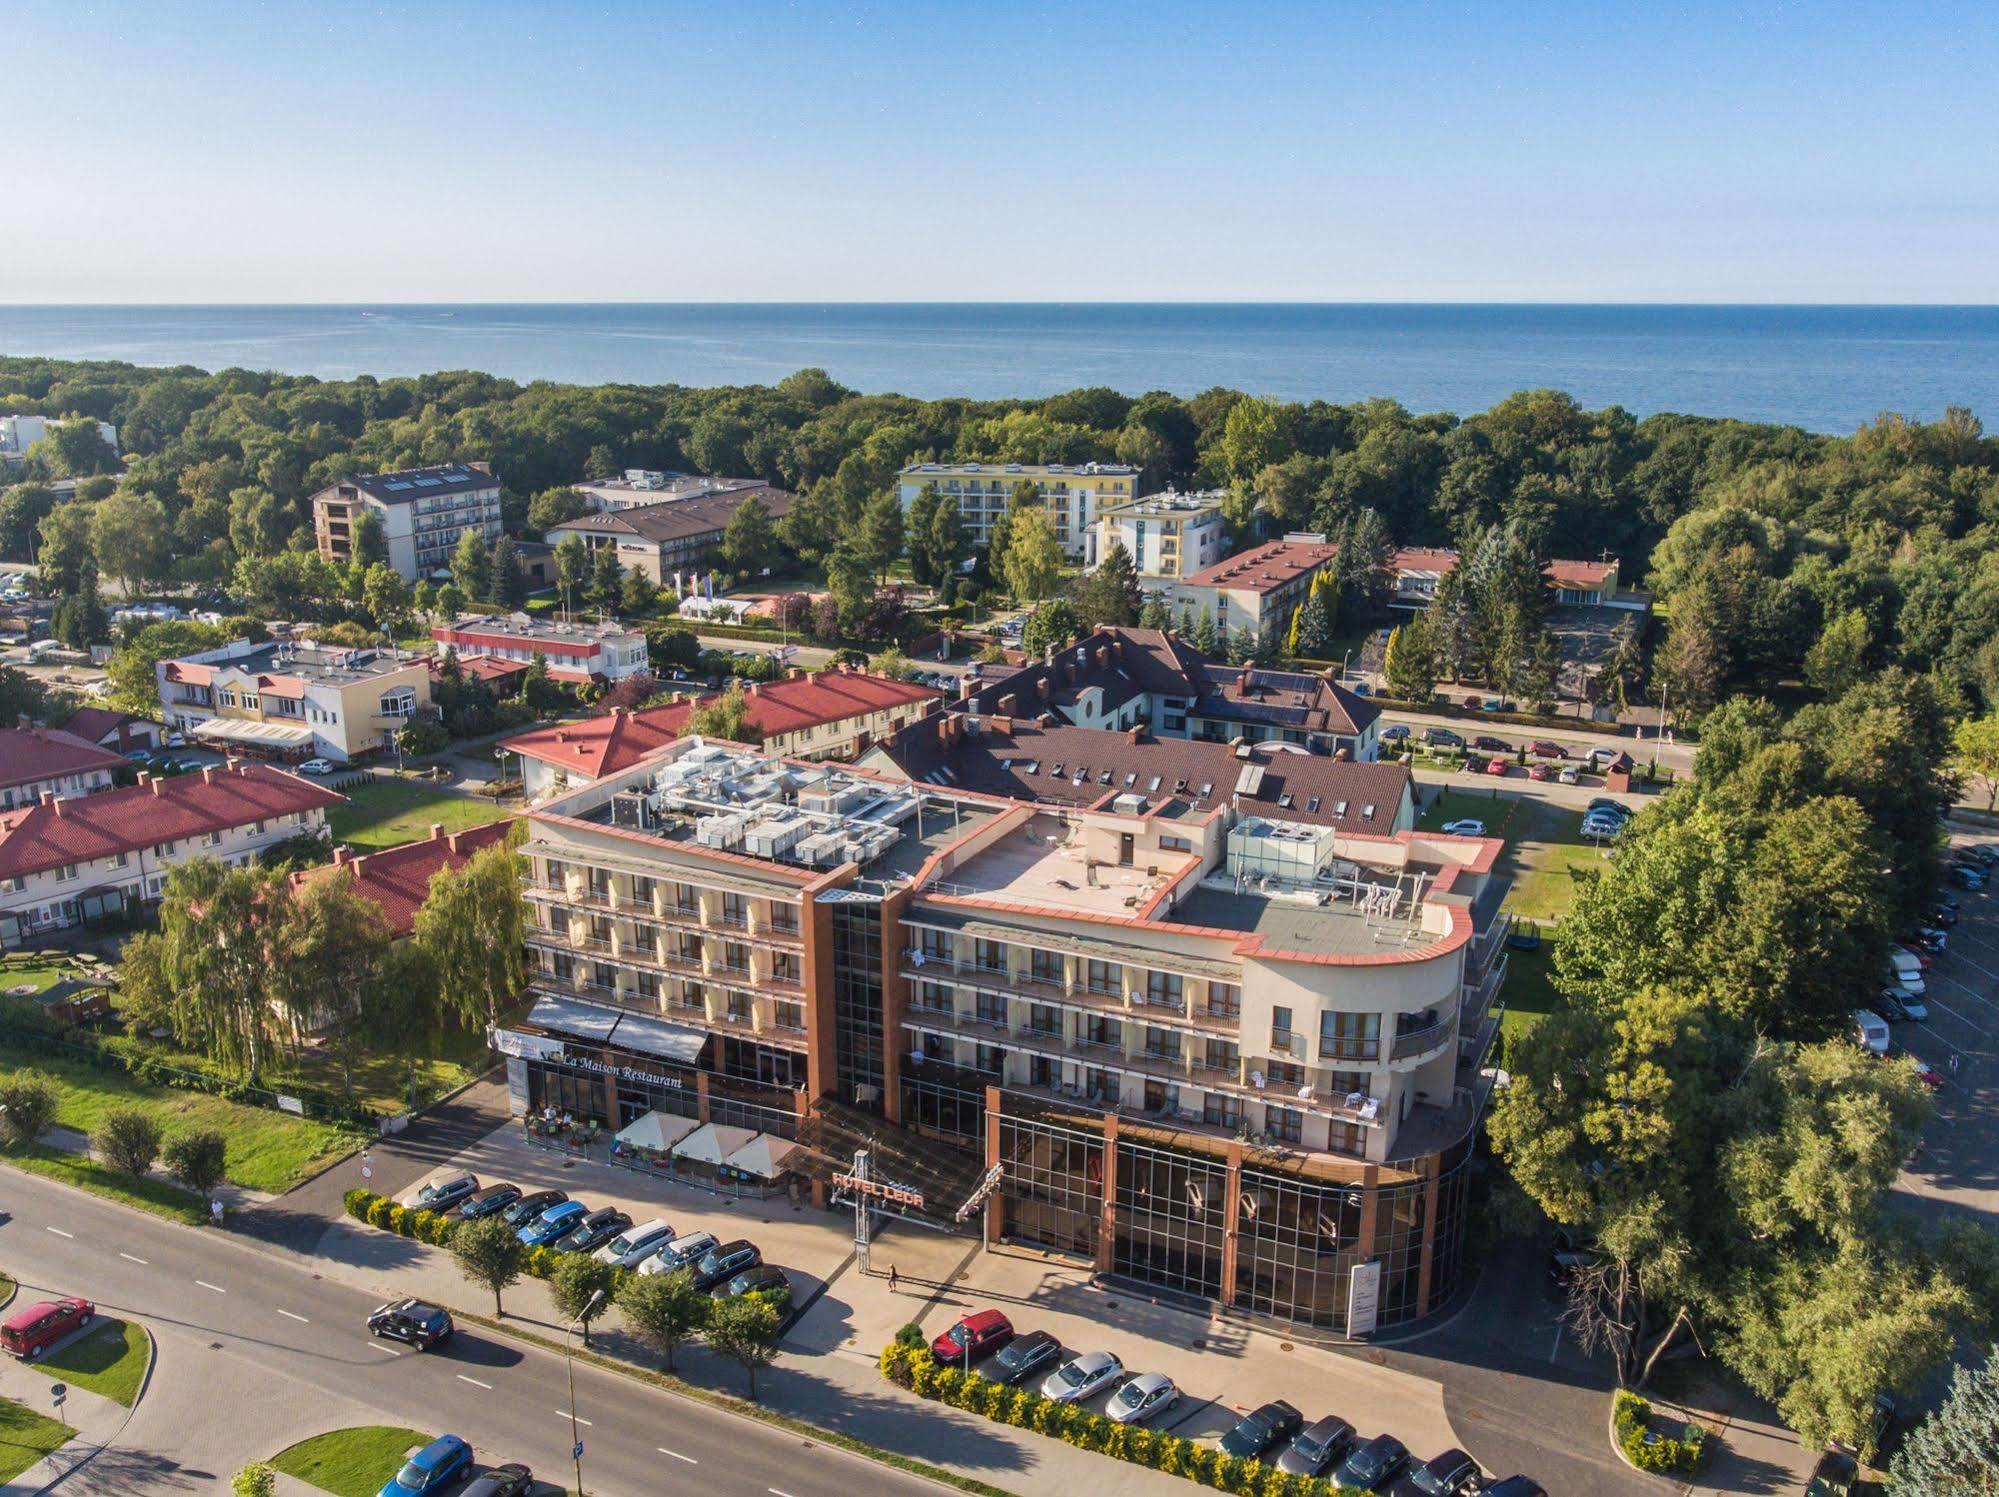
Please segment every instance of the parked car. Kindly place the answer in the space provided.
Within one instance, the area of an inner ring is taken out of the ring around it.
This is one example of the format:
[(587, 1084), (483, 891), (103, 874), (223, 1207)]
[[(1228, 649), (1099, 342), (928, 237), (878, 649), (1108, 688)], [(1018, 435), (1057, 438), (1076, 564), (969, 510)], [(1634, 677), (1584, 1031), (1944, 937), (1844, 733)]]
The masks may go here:
[(1110, 1352), (1097, 1351), (1082, 1354), (1067, 1361), (1042, 1382), (1040, 1391), (1046, 1398), (1058, 1403), (1081, 1402), (1123, 1376), (1124, 1368), (1118, 1357)]
[(632, 1226), (595, 1250), (595, 1256), (601, 1261), (624, 1267), (633, 1267), (656, 1252), (673, 1239), (673, 1228), (664, 1218), (654, 1218)]
[(1921, 998), (1898, 987), (1887, 987), (1882, 990), (1879, 996), (1880, 1009), (1884, 1016), (1892, 1021), (1927, 1022), (1928, 1010)]
[(760, 1250), (746, 1239), (739, 1239), (713, 1247), (692, 1266), (693, 1279), (698, 1288), (709, 1289), (762, 1262)]
[(1812, 1471), (1806, 1490), (1806, 1497), (1851, 1497), (1859, 1477), (1859, 1467), (1854, 1457), (1841, 1450), (1830, 1449), (1822, 1453)]
[(1483, 774), (1489, 762), (1487, 756), (1477, 753), (1468, 753), (1459, 767), (1467, 774)]
[(1891, 957), (1899, 968), (1906, 966), (1895, 953), (1899, 953), (1913, 959), (1919, 970), (1926, 971), (1934, 964), (1935, 956), (1925, 951), (1903, 944), (1892, 949)]
[(1495, 756), (1487, 764), (1485, 773), (1490, 776), (1502, 777), (1510, 773), (1511, 761), (1502, 757)]
[(1176, 1405), (1180, 1397), (1179, 1390), (1171, 1378), (1162, 1373), (1144, 1373), (1133, 1378), (1118, 1389), (1108, 1402), (1105, 1411), (1106, 1417), (1116, 1423), (1144, 1423)]
[(0, 1324), (0, 1347), (22, 1360), (35, 1360), (48, 1348), (74, 1332), (91, 1324), (95, 1314), (94, 1303), (78, 1297), (65, 1297), (54, 1300), (35, 1302), (16, 1312)]
[(1557, 779), (1560, 784), (1573, 786), (1579, 784), (1580, 778), (1580, 772), (1578, 766), (1571, 764), (1564, 764), (1557, 773)]
[(1885, 1056), (1890, 1048), (1891, 1036), (1887, 1023), (1877, 1015), (1867, 1010), (1856, 1010), (1853, 1016), (1856, 1041), (1865, 1049), (1877, 1056)]
[(671, 1240), (659, 1248), (654, 1255), (641, 1260), (638, 1270), (641, 1274), (649, 1276), (671, 1273), (684, 1268), (691, 1270), (710, 1251), (719, 1245), (719, 1239), (712, 1233), (703, 1232)]
[(1316, 1421), (1298, 1434), (1276, 1463), (1279, 1471), (1310, 1477), (1320, 1476), (1344, 1458), (1353, 1444), (1356, 1432), (1350, 1423), (1335, 1416), (1328, 1415)]
[(1448, 822), (1441, 828), (1442, 832), (1448, 835), (1479, 837), (1486, 835), (1486, 824), (1481, 820), (1466, 818)]
[(632, 1220), (629, 1214), (619, 1209), (607, 1207), (588, 1213), (551, 1246), (558, 1253), (592, 1253), (631, 1226)]
[(530, 1467), (517, 1462), (499, 1466), (472, 1479), (456, 1497), (527, 1497), (534, 1491), (535, 1483)]
[(1381, 730), (1380, 737), (1385, 741), (1400, 741), (1407, 740), (1411, 735), (1411, 730), (1407, 725), (1395, 724)]
[(1592, 1245), (1569, 1228), (1559, 1226), (1555, 1229), (1548, 1261), (1550, 1278), (1559, 1284), (1566, 1283), (1576, 1271), (1593, 1265), (1599, 1256)]
[(1472, 741), (1473, 747), (1490, 752), (1509, 753), (1513, 751), (1512, 746), (1505, 740), (1489, 735), (1478, 735)]
[(497, 1183), (482, 1188), (460, 1202), (457, 1208), (459, 1216), (468, 1219), (478, 1219), (500, 1213), (522, 1197), (522, 1190), (512, 1183)]
[(1967, 847), (1961, 850), (1966, 855), (1989, 868), (1999, 866), (1999, 844), (1987, 843)]
[(734, 1299), (754, 1294), (763, 1296), (781, 1308), (790, 1302), (792, 1291), (788, 1278), (781, 1269), (773, 1265), (761, 1263), (735, 1275), (713, 1292), (719, 1299)]
[(534, 1220), (552, 1207), (568, 1200), (566, 1193), (559, 1190), (546, 1189), (522, 1195), (501, 1210), (501, 1219), (509, 1225), (518, 1227)]
[(1434, 746), (1463, 747), (1465, 741), (1462, 736), (1451, 730), (1439, 727), (1432, 727), (1425, 730), (1423, 737), (1425, 743)]
[(372, 1336), (402, 1341), (420, 1351), (425, 1351), (449, 1338), (455, 1327), (446, 1309), (413, 1298), (380, 1306), (368, 1316), (367, 1324)]
[(1538, 757), (1561, 760), (1567, 758), (1567, 751), (1564, 746), (1547, 740), (1535, 740), (1528, 745), (1530, 754)]
[(1980, 892), (1986, 887), (1986, 880), (1981, 874), (1968, 867), (1960, 865), (1951, 868), (1948, 875), (1951, 882), (1957, 887), (1967, 892)]
[(1918, 1081), (1932, 1092), (1940, 1091), (1944, 1084), (1943, 1074), (1934, 1066), (1911, 1053), (1909, 1057)]
[(1626, 817), (1636, 815), (1635, 811), (1625, 803), (1611, 797), (1596, 797), (1589, 802), (1586, 809), (1593, 812), (1605, 812)]
[(1523, 1475), (1513, 1475), (1487, 1485), (1483, 1490), (1480, 1497), (1548, 1497), (1546, 1490), (1533, 1480)]
[(1550, 766), (1544, 763), (1536, 762), (1528, 766), (1527, 774), (1530, 779), (1539, 782), (1545, 782), (1553, 779), (1554, 771)]
[(1601, 840), (1608, 840), (1617, 836), (1623, 829), (1623, 823), (1611, 818), (1585, 817), (1580, 829), (1584, 837)]
[(1219, 1444), (1225, 1454), (1247, 1459), (1257, 1459), (1278, 1443), (1293, 1440), (1303, 1427), (1303, 1415), (1288, 1402), (1277, 1400), (1261, 1406), (1245, 1416), (1221, 1437)]
[(480, 1187), (476, 1176), (467, 1173), (424, 1185), (417, 1193), (413, 1203), (419, 1208), (439, 1212), (446, 1211), (479, 1191)]
[(1482, 1474), (1478, 1463), (1463, 1450), (1451, 1449), (1410, 1470), (1391, 1490), (1394, 1497), (1457, 1497), (1478, 1491), (1482, 1483)]
[(932, 1354), (940, 1361), (961, 1365), (994, 1352), (1011, 1340), (1014, 1328), (1003, 1312), (989, 1309), (965, 1315), (932, 1341)]
[(458, 1481), (471, 1471), (473, 1464), (471, 1447), (457, 1435), (444, 1434), (412, 1453), (397, 1473), (379, 1489), (377, 1497), (403, 1497), (440, 1491)]
[(1483, 699), (1475, 695), (1468, 695), (1463, 698), (1463, 705), (1468, 709), (1478, 710), (1483, 707)]
[(1355, 1448), (1335, 1472), (1333, 1479), (1335, 1486), (1370, 1491), (1382, 1489), (1402, 1471), (1409, 1461), (1408, 1451), (1399, 1439), (1383, 1433)]
[(307, 760), (298, 765), (299, 772), (309, 776), (320, 777), (329, 776), (335, 772), (335, 765), (330, 761), (320, 756)]
[(1059, 1339), (1044, 1330), (1014, 1336), (986, 1365), (985, 1374), (988, 1378), (1009, 1385), (1015, 1385), (1044, 1370), (1061, 1357), (1062, 1349)]
[(524, 1245), (532, 1247), (552, 1244), (572, 1230), (589, 1214), (588, 1209), (582, 1202), (565, 1200), (527, 1222), (518, 1230), (517, 1236)]

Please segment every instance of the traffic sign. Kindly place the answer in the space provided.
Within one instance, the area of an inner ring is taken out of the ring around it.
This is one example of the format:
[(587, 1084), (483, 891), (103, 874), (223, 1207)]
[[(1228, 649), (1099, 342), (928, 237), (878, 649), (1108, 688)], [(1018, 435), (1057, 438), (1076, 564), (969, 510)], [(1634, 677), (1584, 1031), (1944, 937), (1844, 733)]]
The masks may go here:
[(370, 1166), (364, 1164), (361, 1168), (360, 1174), (363, 1179), (368, 1179), (372, 1178), (372, 1170)]
[(584, 1451), (584, 1443), (580, 1440), (575, 1443), (572, 1453), (572, 1458), (579, 1461)]
[(66, 1384), (60, 1382), (52, 1383), (51, 1392), (54, 1404), (59, 1407), (65, 1402), (67, 1391)]

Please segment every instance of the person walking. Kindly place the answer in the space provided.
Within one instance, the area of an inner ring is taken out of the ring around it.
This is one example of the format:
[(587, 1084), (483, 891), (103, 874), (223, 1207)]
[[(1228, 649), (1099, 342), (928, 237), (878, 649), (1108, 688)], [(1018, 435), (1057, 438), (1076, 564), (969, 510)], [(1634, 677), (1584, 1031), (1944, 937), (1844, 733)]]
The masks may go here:
[(888, 1283), (891, 1294), (899, 1293), (899, 1277), (895, 1266), (892, 1262), (888, 1270)]

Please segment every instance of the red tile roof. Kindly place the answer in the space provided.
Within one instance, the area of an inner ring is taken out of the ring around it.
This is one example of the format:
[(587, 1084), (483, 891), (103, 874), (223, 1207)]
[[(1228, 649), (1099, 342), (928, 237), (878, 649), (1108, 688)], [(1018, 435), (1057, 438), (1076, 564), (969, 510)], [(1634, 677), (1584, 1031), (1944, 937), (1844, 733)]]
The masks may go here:
[[(1583, 589), (1600, 588), (1618, 570), (1618, 560), (1598, 561), (1552, 559), (1543, 566), (1543, 575), (1555, 586)], [(1391, 553), (1387, 565), (1391, 572), (1435, 573), (1440, 577), (1452, 571), (1458, 562), (1459, 552), (1449, 548), (1399, 548)]]
[(1277, 541), (1261, 545), (1225, 559), (1183, 579), (1183, 585), (1217, 587), (1266, 594), (1324, 566), (1337, 555), (1337, 544), (1295, 541)]
[(295, 776), (259, 763), (153, 780), (135, 786), (33, 805), (0, 815), (0, 879), (105, 857), (342, 803), (346, 798)]
[(1617, 570), (1618, 564), (1615, 560), (1604, 562), (1568, 560), (1550, 560), (1544, 568), (1544, 573), (1556, 586), (1587, 590), (1601, 588)]
[(99, 745), (106, 738), (119, 733), (121, 742), (126, 741), (125, 728), (137, 728), (151, 736), (157, 734), (158, 724), (129, 713), (104, 707), (86, 706), (77, 710), (63, 726), (62, 730)]
[[(712, 694), (694, 700), (627, 712), (618, 711), (582, 722), (537, 730), (502, 741), (500, 747), (593, 779), (628, 767), (685, 734), (685, 723), (698, 708), (718, 699)], [(937, 698), (935, 689), (855, 670), (838, 669), (750, 686), (748, 720), (767, 738)]]
[(426, 839), (398, 845), (357, 858), (345, 857), (345, 848), (336, 851), (336, 863), (293, 872), (290, 883), (295, 890), (316, 879), (339, 874), (352, 877), (354, 890), (380, 906), (394, 935), (405, 936), (413, 930), (415, 916), (427, 896), (432, 878), (442, 869), (461, 869), (477, 852), (504, 842), (515, 821), (511, 816), (446, 835), (438, 828)]
[(125, 763), (121, 756), (99, 747), (96, 743), (65, 729), (0, 729), (0, 788), (76, 774), (115, 769)]

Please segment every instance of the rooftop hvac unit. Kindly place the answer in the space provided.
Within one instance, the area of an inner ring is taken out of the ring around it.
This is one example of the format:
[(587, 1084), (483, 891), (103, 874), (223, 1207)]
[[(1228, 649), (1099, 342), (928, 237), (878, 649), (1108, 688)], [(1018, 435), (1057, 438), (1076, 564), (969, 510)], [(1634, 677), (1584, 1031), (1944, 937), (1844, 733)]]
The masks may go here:
[(817, 866), (833, 865), (844, 860), (845, 837), (838, 832), (820, 832), (801, 840), (794, 849), (795, 855), (802, 861)]
[(697, 821), (696, 840), (700, 845), (723, 850), (732, 850), (741, 846), (744, 839), (745, 818), (733, 815), (704, 816)]
[(1113, 802), (1113, 811), (1118, 814), (1135, 816), (1143, 814), (1146, 802), (1144, 796), (1133, 792), (1126, 792), (1118, 795)]
[(780, 857), (792, 850), (805, 835), (807, 828), (803, 821), (792, 818), (783, 820), (771, 819), (760, 821), (746, 829), (743, 841), (744, 852), (752, 856), (770, 858)]

